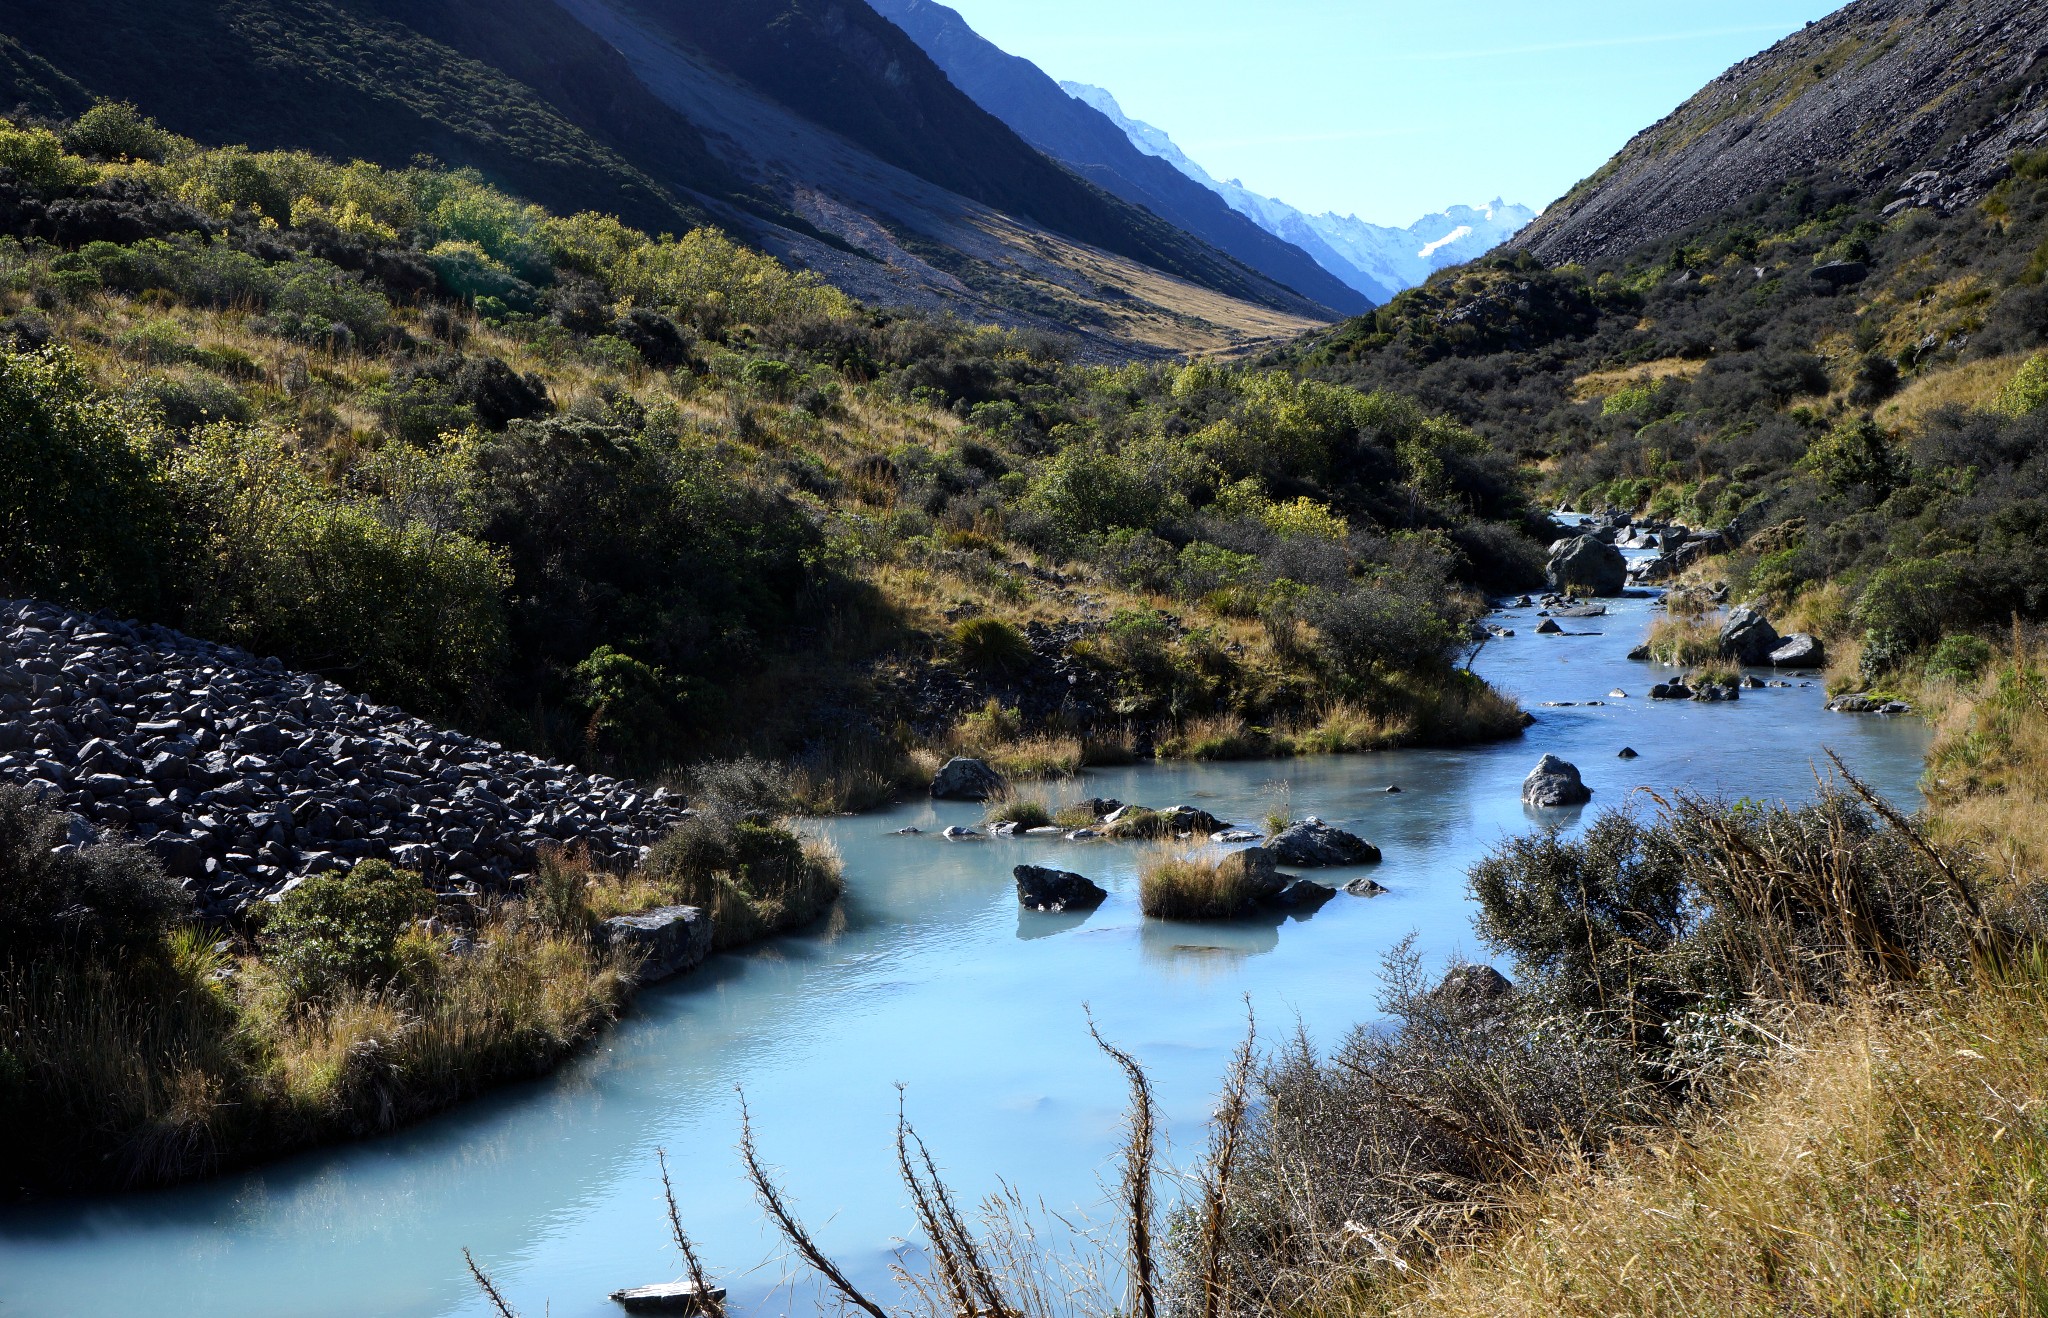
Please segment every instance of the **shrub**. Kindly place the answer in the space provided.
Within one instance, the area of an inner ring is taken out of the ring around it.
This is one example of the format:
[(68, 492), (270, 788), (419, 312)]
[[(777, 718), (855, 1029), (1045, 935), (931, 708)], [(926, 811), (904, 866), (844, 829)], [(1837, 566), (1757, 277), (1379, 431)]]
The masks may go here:
[(1904, 559), (1881, 568), (1866, 585), (1854, 609), (1854, 620), (1885, 653), (1900, 655), (1936, 643), (1952, 623), (1967, 620), (1972, 610), (1964, 568), (1951, 559)]
[(82, 605), (146, 613), (158, 604), (179, 567), (176, 525), (164, 483), (152, 453), (155, 431), (147, 412), (94, 394), (85, 370), (64, 351), (54, 350), (34, 356), (0, 352), (0, 581), (18, 592)]
[(65, 131), (62, 141), (63, 149), (76, 155), (109, 161), (132, 160), (159, 162), (169, 155), (175, 144), (174, 137), (128, 103), (102, 100), (84, 113)]
[(1839, 493), (1859, 488), (1868, 490), (1872, 499), (1880, 501), (1911, 478), (1910, 461), (1874, 421), (1866, 417), (1839, 425), (1810, 446), (1805, 463), (1830, 489)]
[(1997, 410), (2014, 417), (2030, 415), (2048, 405), (2048, 354), (2034, 356), (2021, 366), (2012, 379), (2002, 388), (1997, 401)]
[(56, 947), (116, 953), (145, 951), (157, 944), (177, 920), (190, 914), (191, 902), (149, 853), (139, 847), (91, 843), (82, 847), (66, 847), (70, 817), (47, 806), (32, 789), (0, 783), (0, 965), (48, 956)]
[(1945, 636), (1927, 658), (1927, 676), (1967, 687), (1975, 683), (1992, 661), (1995, 652), (1989, 642), (1978, 636), (1963, 634)]
[(399, 870), (382, 861), (365, 860), (346, 874), (329, 873), (309, 878), (281, 899), (263, 924), (262, 937), (266, 956), (293, 997), (301, 1003), (320, 1002), (348, 988), (372, 988), (391, 980), (400, 973), (399, 940), (415, 920), (433, 911), (432, 897), (417, 874)]
[(732, 818), (723, 811), (702, 811), (652, 848), (641, 874), (672, 903), (699, 906), (713, 917), (715, 946), (724, 950), (812, 921), (837, 899), (843, 888), (838, 858), (824, 843), (807, 843), (788, 828), (753, 818)]
[(950, 632), (950, 641), (961, 662), (970, 669), (994, 673), (1014, 672), (1031, 662), (1032, 652), (1028, 640), (1018, 628), (1003, 620), (991, 618), (971, 618), (956, 624)]
[(0, 169), (10, 170), (28, 187), (43, 191), (54, 191), (82, 184), (90, 177), (91, 171), (83, 162), (66, 157), (60, 138), (45, 128), (19, 126), (0, 120)]

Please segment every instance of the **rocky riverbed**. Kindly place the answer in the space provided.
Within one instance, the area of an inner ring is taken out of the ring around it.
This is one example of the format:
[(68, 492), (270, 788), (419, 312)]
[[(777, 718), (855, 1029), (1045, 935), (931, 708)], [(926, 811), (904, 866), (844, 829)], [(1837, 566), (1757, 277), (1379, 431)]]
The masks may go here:
[(304, 876), (378, 857), (426, 874), (442, 893), (502, 889), (522, 882), (544, 844), (586, 845), (598, 863), (623, 867), (688, 815), (681, 800), (671, 794), (550, 762), (442, 728), (265, 659), (155, 626), (112, 621), (31, 601), (0, 602), (0, 779), (35, 785), (77, 817), (71, 843), (87, 842), (98, 829), (129, 834), (155, 851), (211, 917), (230, 917)]

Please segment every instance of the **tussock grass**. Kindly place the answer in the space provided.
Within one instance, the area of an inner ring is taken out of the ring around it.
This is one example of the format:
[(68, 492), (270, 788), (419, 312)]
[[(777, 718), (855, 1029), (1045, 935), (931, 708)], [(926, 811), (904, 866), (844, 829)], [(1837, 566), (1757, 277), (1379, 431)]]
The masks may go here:
[(1652, 625), (1647, 643), (1654, 661), (1676, 667), (1690, 668), (1717, 662), (1722, 658), (1718, 629), (1705, 622), (1687, 618), (1667, 616), (1660, 618)]
[(985, 803), (984, 822), (991, 826), (1004, 823), (1015, 824), (1020, 830), (1050, 826), (1054, 821), (1055, 813), (1043, 797), (1018, 793), (1014, 789), (1007, 789)]
[(1277, 737), (1271, 729), (1252, 726), (1238, 713), (1224, 713), (1186, 720), (1174, 733), (1160, 740), (1157, 750), (1161, 758), (1224, 761), (1265, 758), (1292, 750), (1291, 742)]
[(2029, 1314), (2048, 1304), (2048, 1241), (2039, 1197), (2048, 1162), (2048, 1130), (2037, 1114), (2048, 1098), (2048, 963), (2038, 953), (1974, 993), (1912, 998), (1890, 1011), (1869, 1003), (1808, 1029), (1774, 1061), (1739, 1082), (1722, 1110), (1597, 1170), (1583, 1160), (1568, 1164), (1507, 1204), (1500, 1236), (1474, 1249), (1453, 1253), (1418, 1278), (1383, 1267), (1357, 1310), (1388, 1315), (1675, 1315), (1783, 1312)]
[(1196, 851), (1161, 848), (1144, 857), (1140, 869), (1140, 905), (1144, 915), (1156, 919), (1190, 921), (1225, 919), (1241, 915), (1253, 904), (1256, 894), (1245, 866), (1232, 855), (1219, 858)]

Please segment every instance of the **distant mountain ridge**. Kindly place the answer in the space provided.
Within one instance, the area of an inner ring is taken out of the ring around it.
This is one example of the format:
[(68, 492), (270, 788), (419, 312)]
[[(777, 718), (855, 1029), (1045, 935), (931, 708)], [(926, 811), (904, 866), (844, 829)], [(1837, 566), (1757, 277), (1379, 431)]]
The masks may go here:
[(979, 35), (955, 10), (931, 0), (867, 0), (874, 10), (907, 33), (962, 91), (1031, 144), (1118, 197), (1145, 208), (1306, 297), (1348, 314), (1359, 312), (1391, 295), (1390, 291), (1345, 280), (1286, 239), (1275, 235), (1180, 169), (1135, 145), (1121, 126), (1072, 96), (1029, 60), (1008, 53)]
[(1117, 124), (1139, 150), (1160, 159), (1214, 193), (1269, 232), (1307, 251), (1328, 271), (1381, 303), (1402, 290), (1423, 283), (1433, 272), (1474, 259), (1507, 241), (1537, 217), (1532, 209), (1497, 198), (1484, 207), (1457, 206), (1426, 216), (1404, 229), (1373, 224), (1353, 216), (1309, 215), (1285, 202), (1250, 191), (1240, 181), (1218, 181), (1159, 128), (1129, 117), (1108, 90), (1086, 84), (1062, 81), (1061, 88)]

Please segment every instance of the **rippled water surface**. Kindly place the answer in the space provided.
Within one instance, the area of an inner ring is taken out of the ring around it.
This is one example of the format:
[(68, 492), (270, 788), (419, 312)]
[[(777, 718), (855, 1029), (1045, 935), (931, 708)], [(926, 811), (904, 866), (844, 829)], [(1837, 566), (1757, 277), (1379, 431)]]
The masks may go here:
[[(1818, 686), (1749, 693), (1736, 705), (1652, 704), (1642, 697), (1659, 670), (1625, 660), (1652, 618), (1649, 600), (1623, 600), (1607, 618), (1566, 622), (1568, 637), (1536, 636), (1533, 609), (1502, 616), (1520, 635), (1488, 646), (1477, 668), (1540, 716), (1523, 740), (1491, 747), (1240, 765), (1147, 767), (1093, 772), (1056, 794), (1110, 796), (1160, 807), (1187, 801), (1241, 823), (1261, 819), (1283, 782), (1295, 808), (1361, 833), (1383, 848), (1382, 898), (1338, 897), (1313, 916), (1202, 926), (1147, 923), (1136, 910), (1136, 851), (1113, 845), (999, 841), (948, 844), (931, 833), (978, 817), (975, 806), (918, 804), (823, 825), (846, 855), (849, 897), (831, 922), (644, 994), (628, 1020), (556, 1077), (502, 1092), (388, 1139), (313, 1154), (209, 1185), (116, 1200), (45, 1205), (0, 1216), (0, 1315), (425, 1315), (482, 1313), (459, 1252), (469, 1246), (526, 1315), (610, 1315), (609, 1290), (676, 1275), (659, 1201), (654, 1150), (668, 1150), (686, 1224), (741, 1306), (780, 1313), (783, 1265), (736, 1170), (737, 1089), (744, 1089), (760, 1143), (824, 1244), (863, 1281), (883, 1286), (894, 1243), (911, 1228), (892, 1161), (897, 1092), (959, 1190), (977, 1197), (1005, 1178), (1059, 1212), (1093, 1209), (1122, 1114), (1120, 1078), (1087, 1038), (1082, 1005), (1150, 1067), (1179, 1149), (1196, 1153), (1207, 1104), (1250, 997), (1269, 1037), (1299, 1024), (1324, 1045), (1373, 1015), (1381, 953), (1412, 931), (1425, 957), (1482, 953), (1471, 938), (1463, 871), (1503, 836), (1534, 826), (1518, 799), (1519, 782), (1545, 751), (1579, 763), (1600, 807), (1622, 803), (1638, 786), (1767, 799), (1811, 797), (1823, 744), (1896, 799), (1912, 800), (1927, 738), (1917, 721), (1827, 714)], [(1088, 917), (1019, 913), (1009, 870), (1027, 859), (1082, 871), (1110, 889), (1109, 902)]]

